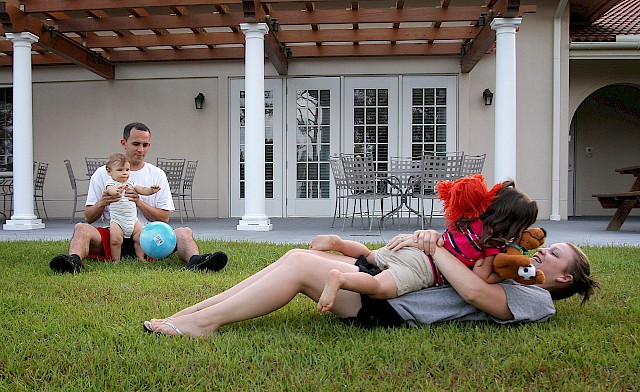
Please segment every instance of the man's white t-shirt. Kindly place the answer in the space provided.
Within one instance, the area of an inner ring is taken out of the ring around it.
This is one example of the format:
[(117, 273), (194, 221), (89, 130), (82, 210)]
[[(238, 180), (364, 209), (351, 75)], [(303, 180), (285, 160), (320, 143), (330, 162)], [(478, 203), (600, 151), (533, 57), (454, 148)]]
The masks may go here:
[[(161, 189), (155, 194), (148, 196), (139, 195), (141, 199), (152, 207), (170, 211), (174, 211), (175, 209), (168, 182), (164, 171), (152, 164), (145, 162), (143, 168), (139, 170), (130, 172), (130, 177), (136, 184), (144, 186), (159, 185)], [(102, 166), (94, 172), (91, 178), (89, 186), (87, 199), (85, 205), (90, 206), (95, 205), (102, 197), (107, 181), (111, 179), (106, 170), (106, 166)], [(146, 218), (139, 209), (137, 215), (140, 223), (143, 227), (150, 222)], [(103, 216), (104, 222), (110, 222), (109, 205), (104, 209)]]

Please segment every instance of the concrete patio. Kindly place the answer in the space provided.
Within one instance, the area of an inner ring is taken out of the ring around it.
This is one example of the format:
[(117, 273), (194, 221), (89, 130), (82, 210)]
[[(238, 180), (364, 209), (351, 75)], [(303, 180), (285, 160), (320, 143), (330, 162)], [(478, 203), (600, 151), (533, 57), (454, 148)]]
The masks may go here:
[[(242, 231), (236, 230), (239, 218), (203, 219), (181, 223), (179, 219), (172, 218), (170, 223), (173, 227), (190, 226), (196, 239), (215, 239), (231, 241), (248, 241), (282, 243), (307, 244), (317, 234), (335, 233), (347, 239), (373, 243), (384, 243), (400, 232), (411, 232), (418, 227), (414, 218), (409, 227), (404, 219), (399, 229), (398, 224), (386, 224), (384, 229), (379, 229), (374, 222), (374, 229), (370, 232), (364, 229), (358, 220), (351, 227), (348, 221), (343, 232), (342, 227), (342, 220), (337, 220), (334, 228), (331, 227), (332, 218), (272, 218), (273, 230), (266, 232)], [(605, 231), (609, 217), (582, 217), (559, 221), (540, 220), (535, 225), (545, 228), (548, 234), (547, 244), (564, 241), (569, 241), (581, 245), (601, 245), (640, 246), (640, 217), (629, 217), (619, 231)], [(44, 229), (21, 231), (0, 230), (0, 241), (35, 240), (65, 240), (71, 238), (74, 225), (65, 220), (46, 220)], [(441, 232), (444, 227), (444, 220), (434, 218), (433, 228)]]

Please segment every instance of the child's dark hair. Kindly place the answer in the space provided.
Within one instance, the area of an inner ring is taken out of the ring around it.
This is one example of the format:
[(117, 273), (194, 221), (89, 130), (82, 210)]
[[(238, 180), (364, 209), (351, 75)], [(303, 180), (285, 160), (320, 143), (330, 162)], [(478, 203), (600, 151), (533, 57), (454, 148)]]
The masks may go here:
[(110, 169), (112, 169), (115, 167), (123, 166), (128, 160), (124, 154), (120, 153), (115, 153), (113, 154), (112, 154), (107, 158), (105, 166)]
[(491, 205), (480, 217), (483, 223), (483, 231), (480, 237), (480, 243), (484, 246), (497, 246), (504, 245), (518, 239), (523, 231), (530, 226), (535, 223), (538, 213), (538, 207), (536, 202), (532, 200), (524, 193), (515, 187), (515, 182), (512, 180), (507, 180), (502, 183), (502, 188), (497, 192), (496, 196)]

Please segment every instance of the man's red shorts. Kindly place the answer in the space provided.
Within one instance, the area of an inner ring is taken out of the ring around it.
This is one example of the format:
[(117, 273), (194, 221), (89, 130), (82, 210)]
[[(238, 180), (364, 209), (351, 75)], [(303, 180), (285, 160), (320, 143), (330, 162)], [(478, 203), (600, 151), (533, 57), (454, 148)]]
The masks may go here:
[[(97, 227), (101, 237), (103, 247), (102, 252), (98, 253), (89, 253), (87, 257), (90, 258), (106, 261), (107, 260), (111, 260), (110, 235), (110, 229), (107, 227)], [(123, 243), (121, 247), (121, 257), (129, 256), (135, 258), (134, 242), (132, 238), (124, 238)]]

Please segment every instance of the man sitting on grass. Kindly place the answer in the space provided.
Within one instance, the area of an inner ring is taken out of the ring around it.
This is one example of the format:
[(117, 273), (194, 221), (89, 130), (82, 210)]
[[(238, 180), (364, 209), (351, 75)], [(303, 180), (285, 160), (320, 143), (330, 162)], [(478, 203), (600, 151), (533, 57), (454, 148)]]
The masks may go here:
[[(110, 178), (104, 165), (95, 171), (91, 178), (84, 214), (88, 223), (79, 223), (75, 225), (74, 232), (69, 245), (68, 255), (57, 255), (50, 261), (50, 268), (55, 271), (75, 273), (85, 269), (82, 260), (88, 257), (106, 260), (111, 259), (109, 227), (95, 227), (90, 224), (102, 217), (106, 223), (110, 221), (109, 206), (120, 199), (119, 195), (113, 196), (106, 192), (105, 185)], [(126, 189), (125, 196), (137, 205), (139, 222), (143, 226), (152, 221), (168, 222), (174, 206), (166, 175), (160, 168), (143, 161), (150, 147), (150, 129), (142, 123), (131, 123), (125, 127), (121, 143), (131, 168), (131, 180), (141, 184), (158, 184), (161, 190), (151, 196), (141, 196), (132, 188)], [(186, 263), (186, 269), (196, 270), (217, 271), (223, 268), (227, 262), (227, 255), (223, 252), (200, 254), (190, 228), (184, 227), (175, 229), (177, 240), (176, 250), (180, 258)], [(136, 257), (132, 239), (126, 239), (121, 246), (121, 255)]]

